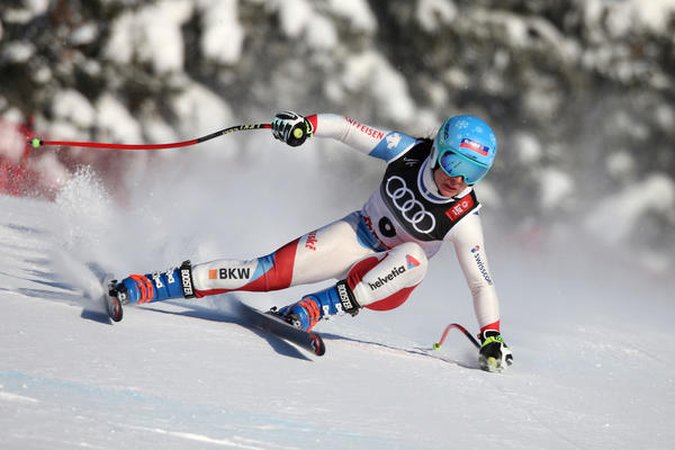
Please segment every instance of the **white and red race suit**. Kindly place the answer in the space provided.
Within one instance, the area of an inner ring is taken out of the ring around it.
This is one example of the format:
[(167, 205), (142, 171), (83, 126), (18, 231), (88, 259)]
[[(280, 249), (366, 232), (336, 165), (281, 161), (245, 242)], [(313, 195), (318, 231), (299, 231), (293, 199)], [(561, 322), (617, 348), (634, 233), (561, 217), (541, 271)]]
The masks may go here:
[(400, 306), (425, 277), (429, 258), (436, 254), (444, 241), (452, 243), (472, 296), (475, 314), (481, 329), (499, 329), (499, 305), (495, 287), (489, 271), (479, 210), (480, 206), (473, 189), (469, 187), (454, 198), (440, 196), (430, 166), (431, 140), (412, 137), (400, 132), (383, 130), (359, 123), (345, 116), (330, 114), (317, 114), (307, 117), (316, 137), (336, 139), (361, 152), (387, 162), (386, 171), (379, 187), (360, 210), (300, 237), (268, 255), (249, 260), (221, 259), (193, 266), (192, 273), (196, 297), (235, 291), (269, 291), (332, 279), (346, 280), (360, 306), (375, 310), (387, 310)]

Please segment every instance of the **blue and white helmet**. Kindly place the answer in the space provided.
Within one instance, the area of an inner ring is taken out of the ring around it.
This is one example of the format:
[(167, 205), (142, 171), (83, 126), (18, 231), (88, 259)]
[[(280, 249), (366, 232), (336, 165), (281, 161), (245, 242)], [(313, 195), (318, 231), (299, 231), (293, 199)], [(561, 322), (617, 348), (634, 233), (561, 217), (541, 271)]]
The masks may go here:
[(467, 185), (473, 185), (480, 181), (491, 168), (498, 149), (496, 136), (490, 126), (480, 118), (470, 115), (459, 115), (448, 118), (440, 128), (433, 143), (430, 159), (432, 170), (440, 166), (444, 172), (450, 176), (463, 176)]

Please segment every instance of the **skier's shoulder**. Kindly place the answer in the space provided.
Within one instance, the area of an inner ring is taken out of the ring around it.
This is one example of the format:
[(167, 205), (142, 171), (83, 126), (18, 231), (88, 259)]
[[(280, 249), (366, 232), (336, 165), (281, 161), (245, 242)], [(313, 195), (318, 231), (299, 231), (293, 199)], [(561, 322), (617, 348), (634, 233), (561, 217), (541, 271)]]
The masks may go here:
[(467, 243), (473, 243), (479, 236), (482, 240), (483, 232), (483, 223), (480, 214), (480, 203), (474, 207), (474, 209), (459, 220), (457, 222), (453, 228), (449, 231), (444, 240), (452, 242), (456, 244)]
[(401, 157), (420, 145), (426, 143), (427, 139), (415, 137), (400, 131), (392, 130), (386, 132), (384, 136), (372, 150), (369, 155), (376, 158), (381, 159), (389, 163)]

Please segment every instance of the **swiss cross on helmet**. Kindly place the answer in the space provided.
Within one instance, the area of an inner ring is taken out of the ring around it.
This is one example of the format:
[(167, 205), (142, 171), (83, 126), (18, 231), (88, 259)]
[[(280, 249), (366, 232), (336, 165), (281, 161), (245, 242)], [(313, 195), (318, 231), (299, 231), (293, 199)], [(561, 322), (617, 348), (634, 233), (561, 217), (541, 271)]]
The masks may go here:
[(497, 151), (497, 141), (494, 132), (486, 122), (476, 116), (468, 115), (459, 115), (448, 118), (443, 124), (437, 133), (433, 146), (431, 157), (432, 170), (439, 166), (449, 176), (463, 176), (465, 181), (469, 185), (474, 185), (485, 176), (493, 164)]

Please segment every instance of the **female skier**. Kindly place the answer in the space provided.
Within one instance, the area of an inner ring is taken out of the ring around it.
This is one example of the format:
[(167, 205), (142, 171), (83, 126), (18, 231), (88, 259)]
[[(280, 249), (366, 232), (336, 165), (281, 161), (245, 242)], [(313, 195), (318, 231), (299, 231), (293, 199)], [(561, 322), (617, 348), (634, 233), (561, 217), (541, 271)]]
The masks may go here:
[(304, 296), (300, 301), (281, 308), (276, 313), (295, 326), (310, 331), (322, 318), (345, 313), (354, 316), (363, 308), (382, 311), (400, 307), (425, 277), (429, 260), (446, 241), (452, 244), (472, 295), (475, 314), (480, 328), (479, 363), (484, 370), (499, 371), (511, 364), (513, 356), (501, 337), (498, 297), (488, 267), (477, 197), (472, 187), (487, 174), (497, 153), (497, 140), (490, 126), (478, 117), (467, 115), (452, 116), (442, 124), (434, 139), (415, 138), (401, 132), (378, 129), (336, 114), (317, 114), (306, 117), (287, 111), (276, 115), (272, 124), (273, 136), (291, 146), (299, 146), (312, 136), (334, 138), (361, 152), (388, 162), (382, 182), (361, 210), (306, 234), (271, 253), (251, 260), (221, 259), (194, 265), (187, 261), (177, 268), (145, 275), (131, 275), (114, 286), (112, 293), (124, 303), (131, 302), (139, 304), (181, 297), (192, 298), (238, 291), (269, 291), (331, 279), (339, 281), (326, 289)]

